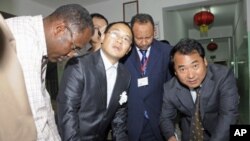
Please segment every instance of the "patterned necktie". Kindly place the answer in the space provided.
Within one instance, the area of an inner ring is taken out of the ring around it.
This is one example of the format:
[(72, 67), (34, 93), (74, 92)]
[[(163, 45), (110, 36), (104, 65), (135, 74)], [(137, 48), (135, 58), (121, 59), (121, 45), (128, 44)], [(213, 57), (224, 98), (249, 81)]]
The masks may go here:
[(147, 59), (147, 55), (146, 57), (147, 50), (140, 50), (140, 51), (142, 55), (141, 63), (141, 67), (142, 75), (145, 75), (146, 71)]
[(42, 58), (42, 62), (41, 65), (42, 63), (41, 70), (41, 76), (42, 84), (45, 80), (46, 74), (47, 65), (48, 61), (48, 57), (47, 56), (43, 56)]
[(198, 90), (196, 90), (197, 97), (196, 99), (195, 108), (195, 112), (192, 118), (191, 127), (191, 132), (190, 141), (203, 141), (203, 130), (204, 130), (202, 125), (200, 111), (200, 94)]

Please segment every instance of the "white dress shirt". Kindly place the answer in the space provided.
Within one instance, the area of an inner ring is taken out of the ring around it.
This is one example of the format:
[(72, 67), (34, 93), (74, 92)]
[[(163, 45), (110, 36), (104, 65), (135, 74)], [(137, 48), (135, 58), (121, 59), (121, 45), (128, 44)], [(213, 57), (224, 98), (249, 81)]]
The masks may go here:
[(106, 73), (107, 89), (107, 107), (108, 107), (112, 94), (116, 79), (117, 75), (117, 72), (118, 62), (114, 64), (111, 64), (110, 62), (105, 55), (102, 50), (102, 48), (100, 51), (102, 59), (103, 59), (104, 64)]
[(197, 95), (195, 90), (190, 90), (190, 91), (192, 98), (192, 99), (195, 104), (196, 98), (197, 96), (195, 95)]

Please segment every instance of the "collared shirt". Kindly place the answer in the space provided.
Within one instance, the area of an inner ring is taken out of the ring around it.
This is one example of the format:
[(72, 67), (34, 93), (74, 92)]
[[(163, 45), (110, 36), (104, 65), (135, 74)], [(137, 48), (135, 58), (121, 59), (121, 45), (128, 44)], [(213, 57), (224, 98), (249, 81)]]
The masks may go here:
[[(55, 123), (54, 112), (51, 105), (50, 96), (47, 91), (45, 85), (45, 73), (42, 73), (42, 60), (43, 56), (47, 56), (47, 51), (45, 39), (43, 20), (42, 16), (23, 16), (21, 17), (16, 17), (8, 19), (6, 21), (16, 40), (16, 45), (17, 55), (23, 70), (28, 96), (29, 101), (36, 126), (37, 130), (37, 135), (38, 141), (59, 141), (61, 140), (57, 130), (57, 127)], [(44, 65), (43, 68), (46, 69), (46, 65)]]
[[(139, 48), (137, 46), (136, 48), (137, 52), (141, 61), (142, 58), (142, 55)], [(146, 56), (148, 58), (150, 53), (151, 47), (151, 46), (147, 49)]]
[(192, 89), (190, 89), (190, 91), (194, 104), (196, 102), (197, 94), (196, 90), (198, 90), (202, 87), (202, 83), (198, 88)]
[(195, 90), (191, 89), (193, 90), (190, 90), (190, 91), (192, 98), (192, 99), (195, 104), (196, 98), (197, 96), (195, 95), (197, 95)]
[(108, 107), (112, 94), (116, 79), (117, 75), (117, 72), (118, 62), (114, 64), (111, 64), (110, 62), (105, 55), (102, 50), (102, 48), (100, 51), (102, 59), (103, 59), (104, 64), (106, 73), (107, 89), (107, 107)]

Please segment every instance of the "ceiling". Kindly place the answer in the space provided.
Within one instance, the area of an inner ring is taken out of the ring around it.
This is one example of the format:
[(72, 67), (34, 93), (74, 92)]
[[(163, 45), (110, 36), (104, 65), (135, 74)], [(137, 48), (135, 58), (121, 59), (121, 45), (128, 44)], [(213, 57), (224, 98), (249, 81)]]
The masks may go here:
[(206, 4), (193, 7), (192, 6), (187, 8), (182, 8), (175, 10), (167, 10), (165, 11), (173, 12), (177, 12), (180, 16), (182, 20), (187, 26), (188, 29), (197, 28), (198, 30), (198, 28), (195, 24), (194, 26), (193, 18), (196, 13), (201, 11), (205, 8), (210, 10), (214, 15), (214, 21), (211, 26), (224, 26), (233, 25), (235, 21), (235, 16), (236, 0), (232, 1), (230, 1), (226, 3), (224, 3)]
[[(235, 11), (236, 5), (235, 3), (232, 3), (228, 4), (218, 5), (210, 6), (210, 12), (214, 14), (214, 21), (212, 25), (215, 26), (220, 26), (233, 25), (234, 23)], [(187, 10), (180, 11), (180, 13), (179, 13), (188, 27), (192, 27), (194, 26), (193, 21), (193, 17), (196, 13), (201, 11), (203, 9), (200, 7), (196, 8), (195, 8)]]
[[(71, 4), (72, 2), (72, 0), (32, 0), (30, 1), (34, 1), (41, 4), (52, 8), (56, 8), (61, 5), (67, 4)], [(96, 4), (96, 3), (108, 1), (109, 0), (74, 0), (73, 3), (80, 4), (84, 6), (85, 5), (89, 5)]]

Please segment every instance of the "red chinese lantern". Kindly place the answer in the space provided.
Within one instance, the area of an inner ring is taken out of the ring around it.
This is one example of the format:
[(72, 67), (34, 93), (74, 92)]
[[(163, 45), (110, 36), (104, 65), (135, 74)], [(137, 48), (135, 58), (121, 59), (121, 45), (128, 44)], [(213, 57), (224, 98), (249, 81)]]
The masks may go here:
[(218, 45), (216, 43), (212, 42), (211, 42), (207, 45), (207, 49), (210, 51), (215, 51), (218, 47)]
[(194, 23), (198, 26), (200, 27), (200, 32), (207, 32), (208, 30), (208, 25), (212, 24), (214, 20), (214, 15), (209, 11), (203, 11), (196, 13), (194, 16)]

